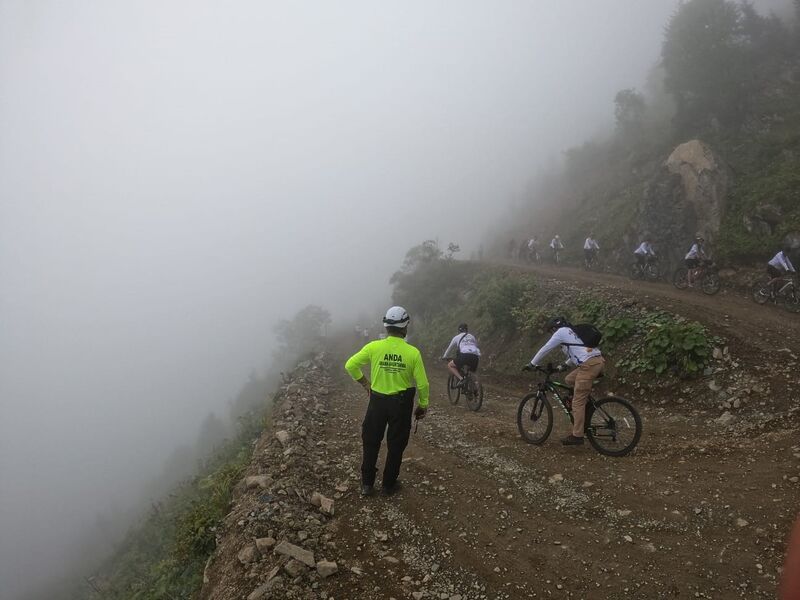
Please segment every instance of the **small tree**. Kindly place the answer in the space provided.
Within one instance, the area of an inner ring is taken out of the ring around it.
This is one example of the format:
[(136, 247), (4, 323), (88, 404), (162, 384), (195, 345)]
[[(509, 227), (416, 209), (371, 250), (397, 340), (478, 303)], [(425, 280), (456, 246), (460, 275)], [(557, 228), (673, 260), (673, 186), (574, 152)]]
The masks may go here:
[(615, 107), (615, 115), (617, 131), (624, 137), (639, 137), (643, 131), (643, 126), (646, 107), (646, 103), (643, 95), (633, 88), (629, 88), (618, 91), (614, 99)]
[(459, 245), (451, 242), (448, 245), (447, 253), (445, 257), (448, 260), (452, 260), (456, 253), (460, 252), (460, 248)]
[(746, 57), (741, 9), (735, 4), (727, 0), (690, 0), (681, 5), (671, 18), (667, 27), (662, 48), (662, 63), (666, 73), (665, 86), (675, 97), (680, 117), (686, 120), (702, 120), (714, 116), (725, 119), (737, 113), (741, 87), (746, 77)]
[(325, 327), (331, 322), (330, 313), (318, 305), (309, 305), (302, 309), (290, 320), (282, 320), (276, 325), (275, 330), (278, 340), (281, 346), (281, 354), (288, 354), (298, 355), (309, 351), (317, 344), (323, 336)]

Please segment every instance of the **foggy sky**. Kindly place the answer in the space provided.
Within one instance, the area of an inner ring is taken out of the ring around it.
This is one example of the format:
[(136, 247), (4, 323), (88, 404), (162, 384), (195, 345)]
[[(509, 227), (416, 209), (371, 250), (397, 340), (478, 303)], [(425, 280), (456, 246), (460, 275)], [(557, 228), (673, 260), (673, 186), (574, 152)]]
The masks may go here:
[(12, 598), (35, 581), (33, 573), (57, 573), (77, 533), (110, 506), (127, 506), (173, 448), (194, 438), (202, 418), (212, 409), (224, 415), (226, 405), (252, 368), (262, 368), (271, 357), (273, 324), (310, 302), (324, 304), (340, 319), (388, 301), (388, 280), (407, 248), (427, 238), (459, 242), (466, 254), (476, 249), (486, 228), (523, 190), (538, 166), (611, 124), (615, 91), (643, 84), (648, 70), (658, 59), (664, 26), (676, 0), (585, 0), (481, 2), (162, 2), (0, 0), (0, 583), (0, 599)]

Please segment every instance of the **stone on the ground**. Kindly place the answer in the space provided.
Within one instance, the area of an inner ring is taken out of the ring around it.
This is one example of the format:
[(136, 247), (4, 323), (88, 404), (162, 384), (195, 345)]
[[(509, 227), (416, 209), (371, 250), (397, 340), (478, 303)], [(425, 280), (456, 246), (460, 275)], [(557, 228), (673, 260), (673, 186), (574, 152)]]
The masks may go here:
[(334, 500), (326, 497), (322, 497), (321, 502), (320, 511), (324, 514), (331, 516), (335, 515), (334, 514)]
[(310, 551), (290, 543), (284, 540), (277, 545), (274, 550), (275, 553), (284, 555), (297, 560), (310, 567), (315, 567), (316, 563), (314, 559), (314, 554)]
[(314, 491), (310, 499), (310, 503), (316, 507), (320, 507), (321, 505), (322, 494), (318, 492)]
[(265, 475), (256, 475), (254, 476), (248, 476), (245, 481), (246, 486), (248, 489), (259, 488), (263, 489), (268, 487), (270, 483), (270, 478)]
[(278, 440), (283, 446), (286, 446), (289, 441), (290, 437), (289, 433), (285, 430), (281, 430), (281, 431), (276, 432), (275, 436)]
[(304, 564), (297, 560), (291, 559), (284, 565), (284, 569), (293, 579), (301, 575), (305, 572), (307, 568)]
[(742, 518), (737, 518), (736, 521), (736, 525), (739, 527), (745, 527), (750, 524), (749, 523), (748, 521)]
[(275, 538), (269, 537), (265, 537), (263, 538), (259, 538), (255, 540), (258, 551), (262, 553), (262, 554), (267, 552), (275, 546), (276, 542)]
[(323, 579), (332, 576), (338, 572), (338, 566), (336, 562), (322, 560), (316, 563), (316, 568), (318, 573)]
[(255, 545), (251, 544), (243, 548), (237, 555), (238, 560), (244, 565), (248, 565), (254, 561), (258, 558), (258, 552)]
[(726, 426), (731, 424), (737, 419), (734, 415), (728, 411), (725, 411), (721, 416), (715, 419), (715, 422), (720, 425)]
[(270, 590), (272, 586), (268, 583), (260, 586), (248, 595), (247, 600), (259, 600), (266, 597)]

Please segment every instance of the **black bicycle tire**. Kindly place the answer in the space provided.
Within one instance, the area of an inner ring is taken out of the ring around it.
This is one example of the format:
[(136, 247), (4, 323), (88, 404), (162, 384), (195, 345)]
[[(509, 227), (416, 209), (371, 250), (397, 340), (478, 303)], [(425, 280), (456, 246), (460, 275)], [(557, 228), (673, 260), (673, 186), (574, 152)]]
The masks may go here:
[[(715, 295), (720, 291), (721, 287), (721, 282), (719, 276), (715, 271), (711, 273), (707, 273), (703, 275), (700, 286), (702, 291), (707, 295)], [(706, 287), (706, 282), (710, 280), (714, 280), (716, 284), (710, 291)]]
[(456, 405), (459, 403), (461, 389), (457, 387), (454, 387), (455, 379), (456, 379), (454, 375), (450, 374), (447, 381), (447, 390), (449, 399), (451, 404)]
[(675, 288), (682, 290), (688, 288), (688, 269), (685, 267), (678, 267), (673, 273), (672, 282)]
[[(631, 402), (624, 398), (616, 396), (607, 396), (592, 403), (588, 403), (585, 418), (585, 430), (586, 436), (594, 449), (599, 453), (606, 456), (617, 457), (621, 457), (627, 455), (635, 449), (641, 437), (643, 427), (641, 417), (636, 409)], [(626, 446), (619, 450), (611, 450), (603, 446), (601, 442), (595, 436), (591, 427), (592, 419), (596, 407), (600, 407), (604, 405), (614, 403), (625, 406), (633, 417), (635, 428), (633, 440)]]
[[(751, 295), (752, 300), (760, 305), (766, 304), (769, 299), (769, 279), (765, 277), (757, 282), (752, 288)], [(767, 294), (761, 294), (766, 290)]]
[(783, 304), (785, 309), (789, 312), (795, 314), (800, 313), (800, 297), (794, 296), (790, 297), (786, 297)]
[(471, 387), (474, 387), (476, 392), (476, 400), (472, 400), (472, 394), (466, 393), (466, 399), (467, 405), (470, 410), (477, 412), (481, 409), (484, 397), (484, 392), (482, 384), (475, 374), (471, 374)]
[(659, 281), (661, 278), (661, 273), (658, 265), (651, 264), (645, 266), (644, 273), (644, 279), (648, 279), (652, 281)]
[[(536, 392), (526, 395), (520, 402), (517, 411), (517, 423), (518, 431), (523, 440), (527, 443), (535, 445), (541, 445), (547, 440), (553, 429), (553, 414), (552, 407), (546, 396), (541, 396)], [(543, 435), (533, 439), (526, 435), (525, 431), (522, 425), (522, 418), (523, 408), (529, 400), (540, 400), (543, 404), (543, 409), (547, 416), (548, 422)]]

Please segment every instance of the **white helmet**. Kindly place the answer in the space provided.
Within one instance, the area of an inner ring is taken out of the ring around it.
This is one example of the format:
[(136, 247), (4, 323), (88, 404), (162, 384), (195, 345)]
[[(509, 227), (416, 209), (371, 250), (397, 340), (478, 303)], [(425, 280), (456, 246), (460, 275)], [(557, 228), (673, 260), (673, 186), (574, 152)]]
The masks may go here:
[(554, 239), (560, 239), (560, 237), (557, 233), (554, 237), (556, 238)]
[(383, 320), (383, 325), (401, 328), (406, 328), (410, 320), (407, 312), (403, 307), (397, 306), (393, 306), (387, 310), (386, 314)]

